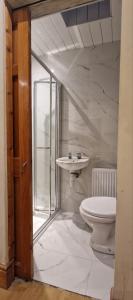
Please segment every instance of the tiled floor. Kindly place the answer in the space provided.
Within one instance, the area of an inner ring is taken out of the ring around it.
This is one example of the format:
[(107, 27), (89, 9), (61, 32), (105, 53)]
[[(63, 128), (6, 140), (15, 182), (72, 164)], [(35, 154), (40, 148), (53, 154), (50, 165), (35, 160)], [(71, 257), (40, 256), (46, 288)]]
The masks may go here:
[(35, 215), (33, 217), (33, 236), (44, 223), (48, 218), (48, 215), (44, 215), (44, 217), (43, 218)]
[(74, 221), (72, 213), (63, 213), (58, 215), (51, 225), (34, 246), (34, 279), (66, 290), (93, 297), (97, 299), (109, 300), (109, 296), (110, 290), (113, 285), (114, 270), (113, 272), (114, 257), (112, 256), (101, 254), (93, 251), (89, 245), (90, 233), (88, 227), (81, 220), (79, 216)]

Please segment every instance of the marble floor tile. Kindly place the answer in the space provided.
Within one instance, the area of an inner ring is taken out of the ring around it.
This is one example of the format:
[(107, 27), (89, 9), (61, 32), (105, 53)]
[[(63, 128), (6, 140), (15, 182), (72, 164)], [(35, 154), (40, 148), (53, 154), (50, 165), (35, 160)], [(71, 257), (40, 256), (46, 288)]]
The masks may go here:
[(103, 264), (103, 263), (96, 261), (94, 261), (89, 279), (88, 280), (87, 291), (86, 295), (89, 296), (89, 295), (95, 297), (93, 298), (98, 298), (98, 297), (103, 300), (104, 295), (108, 293), (111, 289), (113, 285), (113, 269), (108, 266)]
[(34, 268), (35, 268), (34, 279), (43, 282), (47, 283), (51, 285), (59, 287), (69, 291), (76, 292), (80, 294), (86, 295), (88, 277), (90, 276), (93, 263), (93, 261), (91, 261), (78, 257), (71, 256), (52, 251), (46, 250), (45, 249), (41, 258), (41, 254), (40, 256), (40, 261), (36, 261)]
[(47, 219), (49, 217), (46, 215), (45, 214), (43, 218), (35, 215), (33, 217), (33, 236), (44, 223)]
[(90, 233), (87, 227), (79, 222), (75, 223), (72, 214), (64, 214), (62, 213), (56, 217), (51, 225), (34, 246), (34, 279), (41, 282), (47, 283), (54, 286), (62, 288), (69, 291), (103, 300), (108, 300), (108, 296), (113, 283), (114, 272), (113, 269), (114, 260), (113, 256), (106, 255), (97, 253), (98, 252), (93, 251), (89, 245)]
[(72, 255), (85, 258), (89, 258), (93, 259), (94, 257), (92, 249), (89, 246), (90, 235), (87, 227), (83, 228), (78, 227), (77, 225), (73, 223), (72, 219), (68, 220), (66, 219), (64, 220), (57, 220), (53, 222), (53, 223), (48, 229), (38, 242), (39, 244), (44, 246), (45, 249), (47, 249), (61, 252), (68, 255)]

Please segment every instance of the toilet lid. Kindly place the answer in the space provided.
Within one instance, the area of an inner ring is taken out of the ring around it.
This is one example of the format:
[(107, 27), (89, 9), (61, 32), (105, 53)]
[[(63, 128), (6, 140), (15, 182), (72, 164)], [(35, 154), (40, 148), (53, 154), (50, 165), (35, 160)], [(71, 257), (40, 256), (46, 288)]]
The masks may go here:
[(110, 197), (90, 197), (92, 198), (88, 198), (82, 201), (82, 205), (81, 203), (82, 208), (85, 212), (94, 216), (106, 218), (113, 217), (117, 216), (116, 215), (116, 198)]

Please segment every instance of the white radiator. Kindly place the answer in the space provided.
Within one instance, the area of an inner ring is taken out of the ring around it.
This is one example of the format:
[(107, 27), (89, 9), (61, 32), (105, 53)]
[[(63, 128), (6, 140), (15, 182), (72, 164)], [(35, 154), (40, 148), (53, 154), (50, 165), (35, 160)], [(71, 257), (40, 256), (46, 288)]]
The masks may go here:
[(110, 169), (98, 168), (94, 168), (92, 171), (92, 196), (103, 196), (116, 197), (116, 169)]

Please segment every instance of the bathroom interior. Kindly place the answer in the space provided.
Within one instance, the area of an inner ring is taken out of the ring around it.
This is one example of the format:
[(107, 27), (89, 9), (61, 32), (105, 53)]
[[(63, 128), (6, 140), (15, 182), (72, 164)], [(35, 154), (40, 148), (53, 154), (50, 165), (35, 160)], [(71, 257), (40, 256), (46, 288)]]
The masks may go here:
[(117, 137), (119, 98), (119, 75), (120, 53), (121, 19), (121, 0), (99, 0), (76, 8), (32, 20), (31, 26), (32, 34), (32, 135), (33, 181), (33, 231), (34, 253), (34, 279), (78, 294), (104, 300), (110, 299), (110, 291), (113, 285), (114, 277), (115, 247), (116, 197), (117, 153)]

